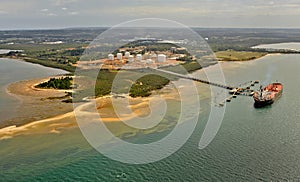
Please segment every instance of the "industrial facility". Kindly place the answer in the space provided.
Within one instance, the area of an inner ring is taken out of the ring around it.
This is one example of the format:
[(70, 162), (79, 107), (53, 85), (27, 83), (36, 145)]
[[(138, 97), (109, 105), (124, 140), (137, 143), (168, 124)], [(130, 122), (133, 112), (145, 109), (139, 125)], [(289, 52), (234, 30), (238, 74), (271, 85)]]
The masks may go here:
[(139, 69), (147, 67), (154, 68), (164, 67), (165, 66), (176, 65), (180, 63), (179, 58), (186, 56), (185, 54), (179, 54), (175, 52), (181, 51), (186, 49), (184, 48), (177, 48), (173, 47), (166, 51), (150, 51), (146, 52), (144, 47), (139, 47), (137, 48), (130, 48), (126, 49), (126, 48), (119, 49), (119, 52), (108, 54), (106, 58), (98, 60), (90, 61), (82, 61), (78, 62), (77, 66), (83, 69), (95, 69), (100, 67), (102, 69)]

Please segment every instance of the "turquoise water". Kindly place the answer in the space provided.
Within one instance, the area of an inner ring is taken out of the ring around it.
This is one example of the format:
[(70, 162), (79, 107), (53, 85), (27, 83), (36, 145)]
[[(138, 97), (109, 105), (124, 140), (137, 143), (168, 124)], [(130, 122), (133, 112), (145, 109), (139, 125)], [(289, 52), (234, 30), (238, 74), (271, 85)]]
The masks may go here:
[(68, 72), (66, 72), (61, 70), (49, 68), (38, 65), (10, 59), (0, 59), (0, 122), (4, 120), (9, 118), (14, 115), (14, 111), (19, 104), (20, 104), (18, 100), (15, 98), (11, 96), (6, 93), (6, 88), (9, 83), (12, 83), (17, 81), (30, 79), (51, 76), (51, 75), (64, 74)]
[[(299, 100), (300, 96), (299, 87), (300, 79), (298, 75), (300, 68), (300, 55), (276, 55), (265, 57), (255, 61), (245, 62), (227, 62), (222, 64), (227, 83), (234, 85), (252, 80), (260, 80), (265, 84), (277, 80), (284, 84), (284, 92), (282, 97), (270, 107), (259, 109), (254, 109), (252, 97), (240, 97), (227, 105), (224, 119), (217, 135), (209, 146), (202, 150), (198, 150), (198, 144), (208, 117), (210, 101), (205, 100), (201, 103), (203, 108), (198, 124), (193, 134), (186, 144), (174, 154), (167, 158), (151, 164), (134, 165), (125, 164), (108, 159), (91, 148), (82, 136), (78, 129), (71, 129), (59, 134), (46, 134), (35, 136), (22, 136), (0, 141), (0, 176), (2, 181), (56, 181), (60, 180), (73, 181), (196, 181), (300, 181), (300, 104)], [(140, 134), (128, 140), (135, 143), (145, 143), (152, 138), (159, 138), (165, 136), (169, 131), (150, 134)]]

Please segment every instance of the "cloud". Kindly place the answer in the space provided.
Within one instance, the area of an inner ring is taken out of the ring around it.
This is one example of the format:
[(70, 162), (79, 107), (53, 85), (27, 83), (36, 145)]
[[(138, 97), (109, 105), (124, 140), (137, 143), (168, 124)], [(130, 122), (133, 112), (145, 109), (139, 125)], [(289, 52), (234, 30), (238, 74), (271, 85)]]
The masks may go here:
[(69, 12), (69, 15), (78, 15), (79, 13), (75, 11), (71, 12)]
[(0, 10), (0, 14), (8, 14), (8, 12), (3, 10)]
[(67, 4), (71, 4), (76, 2), (79, 0), (52, 0), (52, 3), (56, 6), (63, 6)]
[(50, 10), (48, 9), (42, 9), (39, 11), (44, 12), (48, 12)]
[[(300, 22), (298, 21), (300, 14), (300, 0), (267, 0), (263, 1), (259, 0), (189, 0), (185, 1), (179, 0), (109, 0), (91, 0), (87, 1), (79, 0), (26, 0), (0, 0), (0, 19), (2, 23), (0, 27), (15, 26), (29, 26), (33, 25), (37, 27), (42, 26), (50, 27), (81, 26), (104, 26), (117, 24), (134, 19), (154, 17), (157, 18), (163, 18), (178, 21), (189, 26), (202, 26), (243, 27), (269, 27), (284, 27), (287, 25), (290, 27), (300, 27)], [(9, 14), (10, 16), (4, 18), (4, 14)], [(60, 17), (54, 21), (55, 16)]]
[(57, 14), (53, 13), (49, 13), (45, 15), (49, 16), (59, 16)]
[(26, 1), (26, 3), (23, 2), (25, 1), (17, 0), (1, 0), (0, 3), (1, 10), (4, 12), (9, 12), (11, 14), (18, 14), (20, 12), (25, 12), (32, 11), (35, 3), (35, 1), (33, 0)]

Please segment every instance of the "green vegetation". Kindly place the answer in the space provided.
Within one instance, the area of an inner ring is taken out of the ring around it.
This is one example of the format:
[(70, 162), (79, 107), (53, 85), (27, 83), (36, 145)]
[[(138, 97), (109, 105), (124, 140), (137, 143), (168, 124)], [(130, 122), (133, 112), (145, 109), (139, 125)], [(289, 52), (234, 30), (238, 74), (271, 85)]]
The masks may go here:
[[(70, 92), (65, 92), (66, 95), (62, 96), (55, 97), (51, 97), (45, 98), (49, 100), (54, 100), (59, 99), (57, 100), (66, 99), (70, 99), (68, 98), (72, 97), (72, 93)], [(41, 99), (44, 100), (46, 99)]]
[(193, 59), (191, 56), (185, 56), (183, 57), (177, 58), (178, 61), (190, 62), (194, 60)]
[[(168, 75), (159, 75), (159, 73), (153, 73), (153, 70), (146, 69), (142, 70), (138, 70), (134, 71), (122, 70), (115, 72), (107, 70), (100, 70), (96, 82), (95, 86), (89, 84), (93, 81), (92, 75), (93, 73), (84, 72), (79, 75), (84, 76), (84, 80), (83, 82), (88, 85), (83, 86), (87, 89), (77, 92), (73, 97), (79, 100), (85, 97), (94, 95), (98, 97), (104, 96), (109, 94), (112, 92), (116, 94), (125, 94), (129, 93), (130, 97), (145, 97), (151, 95), (151, 91), (163, 88), (163, 86), (169, 83), (172, 78), (168, 78)], [(118, 73), (118, 84), (114, 85), (113, 84), (117, 75)], [(139, 78), (135, 82), (135, 78)]]
[[(131, 54), (143, 54), (146, 52), (157, 52), (170, 51), (170, 50), (172, 47), (179, 48), (179, 46), (175, 44), (169, 43), (159, 43), (157, 42), (159, 41), (155, 40), (139, 41), (141, 40), (137, 41), (134, 41), (122, 46), (121, 47), (121, 48), (130, 47), (138, 47), (142, 46), (145, 47), (144, 49), (139, 52), (134, 52)], [(189, 53), (187, 50), (183, 49), (184, 50), (173, 50), (173, 53), (176, 54), (184, 54), (189, 55)], [(122, 52), (123, 51), (116, 50), (112, 53), (116, 55), (118, 52)]]
[(96, 97), (98, 97), (110, 94), (113, 82), (114, 79), (117, 73), (118, 72), (112, 72), (108, 70), (100, 70), (100, 71), (97, 78), (95, 86), (95, 93)]
[(19, 58), (21, 59), (25, 60), (24, 61), (36, 64), (39, 64), (47, 67), (56, 68), (68, 71), (71, 73), (74, 73), (76, 68), (76, 67), (73, 66), (68, 64), (69, 65), (65, 65), (50, 61), (45, 60), (41, 60), (33, 58), (29, 58), (25, 57), (23, 58)]
[(35, 87), (39, 88), (44, 88), (61, 89), (71, 89), (72, 87), (72, 82), (71, 84), (72, 78), (70, 77), (65, 77), (61, 78), (52, 78), (48, 81), (43, 83), (41, 83)]
[(192, 61), (190, 62), (186, 62), (176, 66), (171, 66), (163, 68), (165, 70), (171, 71), (177, 73), (182, 74), (186, 74), (200, 69), (203, 67), (196, 61)]
[[(79, 29), (49, 30), (11, 31), (1, 31), (0, 38), (0, 49), (24, 50), (24, 52), (17, 52), (0, 56), (5, 57), (21, 59), (33, 63), (39, 64), (50, 67), (62, 69), (74, 73), (76, 64), (79, 59), (89, 60), (107, 56), (107, 52), (98, 53), (96, 47), (89, 48), (91, 53), (95, 48), (95, 53), (88, 56), (81, 56), (87, 45), (98, 35), (106, 29), (104, 28), (96, 28), (94, 29)], [(272, 29), (207, 29), (195, 28), (194, 30), (205, 39), (220, 60), (227, 61), (244, 61), (258, 58), (270, 53), (298, 53), (300, 52), (289, 50), (273, 50), (257, 49), (253, 50), (251, 47), (261, 44), (291, 42), (300, 42), (299, 30), (287, 29), (288, 30)], [(95, 94), (98, 97), (111, 93), (114, 79), (117, 74), (121, 74), (122, 80), (118, 88), (113, 88), (114, 93), (128, 93), (133, 97), (144, 97), (150, 95), (152, 90), (160, 89), (172, 80), (176, 80), (176, 77), (145, 69), (145, 70), (128, 71), (121, 70), (117, 71), (101, 70), (98, 75), (96, 85), (83, 85), (89, 90), (81, 96), (90, 96)], [(201, 69), (203, 67), (217, 63), (212, 59), (206, 59), (200, 60), (201, 64), (191, 58), (187, 51), (183, 50), (177, 50), (180, 52), (172, 52), (177, 53), (186, 54), (186, 57), (179, 58), (183, 63), (176, 66), (171, 66), (163, 68), (167, 70), (183, 74)], [(173, 47), (179, 47), (173, 44), (146, 40), (148, 41), (136, 41), (122, 46), (127, 47), (146, 46), (141, 50), (132, 54), (142, 53), (148, 51), (166, 51)], [(64, 89), (71, 86), (70, 82), (65, 84), (52, 80), (52, 82), (45, 83), (44, 87)], [(109, 51), (112, 45), (104, 45), (103, 50)], [(93, 80), (96, 76), (87, 74), (87, 79)], [(61, 44), (52, 44), (50, 43), (58, 41), (64, 42)], [(136, 82), (135, 77), (140, 77)], [(132, 84), (131, 88), (127, 87)], [(114, 53), (118, 52), (117, 49)], [(206, 55), (201, 56), (206, 57)]]
[(38, 44), (40, 45), (34, 44), (17, 44), (15, 45), (1, 45), (1, 49), (24, 50), (24, 52), (12, 52), (5, 55), (0, 55), (3, 57), (15, 58), (24, 60), (28, 62), (34, 63), (49, 67), (61, 69), (68, 71), (72, 73), (75, 71), (75, 67), (73, 66), (79, 59), (84, 50), (83, 48), (84, 44), (60, 44), (56, 45)]
[(133, 97), (146, 97), (150, 95), (151, 95), (151, 91), (160, 89), (162, 88), (170, 82), (170, 80), (166, 78), (159, 75), (150, 74), (152, 75), (147, 75), (137, 80), (130, 90), (130, 96)]
[(226, 51), (220, 51), (215, 53), (217, 58), (222, 61), (246, 61), (250, 60), (257, 59), (266, 55), (268, 54), (264, 52), (258, 52), (240, 51), (228, 50)]
[[(195, 28), (194, 30), (202, 36), (208, 39), (207, 42), (210, 46), (214, 52), (230, 50), (241, 51), (254, 51), (251, 47), (262, 44), (269, 44), (289, 42), (300, 42), (300, 33), (299, 29), (264, 29), (260, 28), (256, 29), (247, 28), (243, 29), (233, 28)], [(297, 53), (296, 51), (288, 50), (266, 50), (260, 49), (255, 51), (259, 52), (278, 53)]]
[[(132, 97), (145, 97), (150, 96), (152, 91), (157, 90), (162, 88), (166, 85), (171, 81), (178, 79), (177, 77), (159, 72), (149, 69), (142, 69), (144, 70), (128, 71), (130, 70), (116, 72), (107, 70), (102, 70), (99, 72), (95, 87), (95, 93), (96, 97), (103, 96), (109, 94), (112, 90), (112, 84), (117, 74), (120, 79), (118, 83), (118, 87), (114, 86), (114, 93), (120, 94), (123, 93), (128, 93)], [(177, 66), (172, 66), (164, 68), (164, 69), (178, 73), (184, 74), (198, 70), (203, 67), (196, 61), (190, 61), (192, 62), (187, 62)], [(137, 80), (133, 82), (134, 78), (140, 78)], [(127, 87), (132, 83), (133, 83), (131, 88)], [(93, 91), (91, 90), (87, 93), (92, 93)]]
[(192, 72), (200, 69), (203, 67), (196, 61), (191, 61), (193, 62), (188, 62), (183, 64), (182, 66), (184, 67), (187, 72)]

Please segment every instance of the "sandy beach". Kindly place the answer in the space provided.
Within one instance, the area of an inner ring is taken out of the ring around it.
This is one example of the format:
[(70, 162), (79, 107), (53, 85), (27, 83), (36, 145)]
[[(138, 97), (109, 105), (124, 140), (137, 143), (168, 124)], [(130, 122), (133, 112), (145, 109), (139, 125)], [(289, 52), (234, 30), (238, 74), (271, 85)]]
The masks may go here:
[[(57, 134), (66, 129), (77, 128), (78, 126), (74, 115), (72, 103), (64, 103), (60, 97), (65, 96), (65, 91), (52, 89), (39, 89), (34, 87), (35, 85), (50, 79), (48, 78), (41, 78), (43, 79), (38, 79), (22, 81), (10, 84), (7, 89), (7, 92), (20, 100), (21, 104), (18, 109), (16, 117), (0, 123), (0, 139), (6, 139), (21, 135), (48, 133), (52, 133)], [(157, 99), (156, 95), (158, 94), (165, 99), (171, 99), (176, 100), (178, 92), (171, 87), (167, 87), (146, 98), (133, 98), (129, 97), (116, 99), (119, 102), (126, 102), (127, 98), (130, 103), (128, 107), (132, 110), (132, 113), (124, 114), (122, 116), (118, 116), (114, 111), (112, 103), (112, 97), (107, 96), (95, 99), (98, 112), (101, 117), (101, 122), (119, 122), (129, 120), (135, 117), (146, 117), (150, 112), (149, 104), (150, 100)], [(89, 107), (93, 106), (90, 102), (81, 104), (77, 109), (84, 114), (94, 114), (87, 111)], [(55, 99), (48, 99), (50, 98), (57, 98)]]
[(19, 99), (21, 102), (20, 106), (17, 109), (17, 114), (14, 118), (4, 121), (0, 123), (0, 128), (1, 128), (13, 125), (19, 126), (28, 123), (48, 118), (67, 113), (72, 111), (72, 104), (68, 103), (61, 102), (63, 97), (66, 95), (65, 91), (50, 89), (38, 89), (34, 87), (37, 84), (45, 81), (50, 78), (41, 78), (39, 79), (27, 80), (14, 83), (10, 84), (7, 88), (7, 93)]

